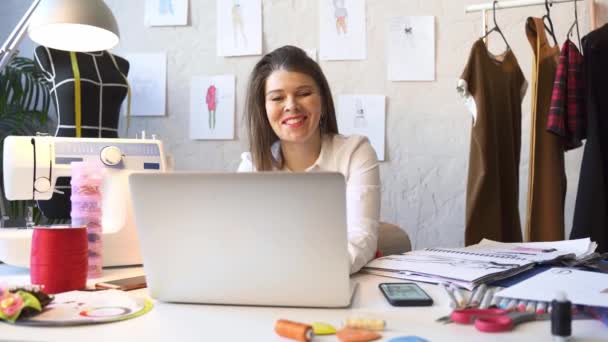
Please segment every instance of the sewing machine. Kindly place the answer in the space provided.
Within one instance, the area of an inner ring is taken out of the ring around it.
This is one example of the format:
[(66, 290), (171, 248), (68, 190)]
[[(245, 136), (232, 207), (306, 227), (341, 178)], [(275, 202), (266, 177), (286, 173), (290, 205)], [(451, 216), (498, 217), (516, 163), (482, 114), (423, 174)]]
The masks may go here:
[[(4, 182), (6, 198), (10, 200), (50, 200), (54, 192), (62, 191), (57, 184), (59, 177), (71, 177), (71, 162), (84, 161), (100, 162), (104, 175), (102, 190), (103, 260), (105, 266), (133, 265), (142, 263), (133, 216), (127, 176), (133, 172), (164, 172), (166, 168), (164, 155), (161, 141), (148, 139), (69, 138), (65, 137), (33, 136), (8, 136), (4, 142)], [(0, 232), (0, 261), (14, 266), (29, 267), (31, 240), (33, 229), (11, 228), (2, 228)]]

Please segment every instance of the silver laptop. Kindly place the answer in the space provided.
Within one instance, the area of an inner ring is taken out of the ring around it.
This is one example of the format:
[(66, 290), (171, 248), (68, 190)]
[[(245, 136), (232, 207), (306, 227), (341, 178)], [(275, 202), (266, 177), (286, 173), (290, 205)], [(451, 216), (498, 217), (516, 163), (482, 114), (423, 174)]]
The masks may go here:
[(151, 296), (162, 301), (196, 303), (283, 306), (326, 307), (344, 307), (350, 304), (351, 295), (345, 201), (345, 180), (339, 173), (226, 173), (220, 174), (198, 173), (159, 173), (155, 174), (131, 174), (129, 179), (137, 228), (148, 286)]

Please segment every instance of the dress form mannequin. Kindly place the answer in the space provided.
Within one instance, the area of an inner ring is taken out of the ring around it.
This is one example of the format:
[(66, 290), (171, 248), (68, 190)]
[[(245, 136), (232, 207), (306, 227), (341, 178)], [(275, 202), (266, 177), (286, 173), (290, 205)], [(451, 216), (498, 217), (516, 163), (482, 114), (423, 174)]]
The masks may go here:
[[(125, 78), (129, 69), (128, 61), (115, 55), (116, 65), (107, 51), (85, 53), (76, 53), (77, 66), (80, 76), (81, 120), (81, 137), (118, 138), (118, 130), (121, 105), (128, 93), (128, 86)], [(74, 68), (69, 52), (38, 46), (35, 50), (35, 60), (37, 65), (45, 74), (50, 84), (50, 91), (55, 107), (57, 115), (57, 128), (54, 135), (65, 137), (76, 137), (75, 75)], [(40, 208), (45, 216), (49, 218), (69, 218), (71, 209), (70, 200), (70, 178), (58, 178), (56, 189), (66, 194), (55, 193), (51, 200), (37, 202)]]

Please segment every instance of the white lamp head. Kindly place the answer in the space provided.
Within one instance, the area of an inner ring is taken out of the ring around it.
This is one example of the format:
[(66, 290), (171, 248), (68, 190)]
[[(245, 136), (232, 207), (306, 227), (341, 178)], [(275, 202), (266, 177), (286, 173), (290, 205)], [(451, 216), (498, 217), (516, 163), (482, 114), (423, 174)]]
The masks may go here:
[(112, 13), (103, 0), (42, 0), (40, 4), (34, 13), (28, 29), (29, 36), (35, 42), (41, 45), (61, 50), (83, 52), (106, 50), (116, 46), (119, 41), (119, 32), (117, 23)]

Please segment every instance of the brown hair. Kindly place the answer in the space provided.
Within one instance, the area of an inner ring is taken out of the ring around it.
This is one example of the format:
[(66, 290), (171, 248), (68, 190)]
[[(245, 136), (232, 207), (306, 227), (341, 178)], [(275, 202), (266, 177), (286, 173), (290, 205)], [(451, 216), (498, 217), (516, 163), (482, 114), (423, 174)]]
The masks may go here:
[(265, 171), (272, 170), (272, 164), (271, 145), (279, 139), (269, 123), (265, 107), (265, 88), (268, 77), (276, 70), (284, 70), (302, 73), (312, 77), (319, 89), (321, 100), (321, 113), (320, 128), (321, 134), (338, 134), (338, 129), (334, 105), (330, 87), (320, 67), (315, 61), (308, 57), (302, 49), (292, 46), (284, 46), (265, 55), (255, 66), (249, 80), (245, 108), (245, 116), (253, 165), (259, 171)]

